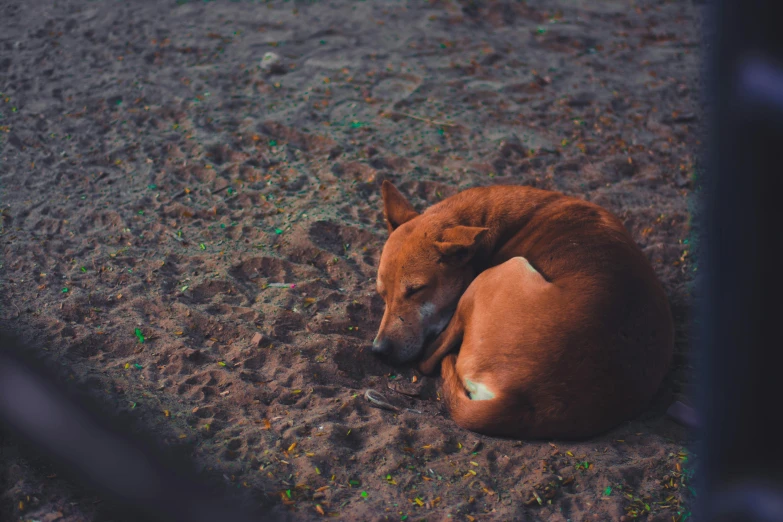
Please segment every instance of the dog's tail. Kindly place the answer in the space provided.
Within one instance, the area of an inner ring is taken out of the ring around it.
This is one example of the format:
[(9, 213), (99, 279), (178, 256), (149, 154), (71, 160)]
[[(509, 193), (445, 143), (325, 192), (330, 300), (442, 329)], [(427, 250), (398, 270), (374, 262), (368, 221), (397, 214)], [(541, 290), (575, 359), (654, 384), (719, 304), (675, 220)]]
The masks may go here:
[(442, 359), (442, 372), (444, 400), (450, 415), (457, 425), (465, 429), (486, 435), (505, 437), (527, 437), (531, 435), (529, 427), (525, 425), (524, 411), (519, 408), (500, 393), (490, 400), (472, 400), (467, 394), (456, 368), (457, 355), (451, 354)]

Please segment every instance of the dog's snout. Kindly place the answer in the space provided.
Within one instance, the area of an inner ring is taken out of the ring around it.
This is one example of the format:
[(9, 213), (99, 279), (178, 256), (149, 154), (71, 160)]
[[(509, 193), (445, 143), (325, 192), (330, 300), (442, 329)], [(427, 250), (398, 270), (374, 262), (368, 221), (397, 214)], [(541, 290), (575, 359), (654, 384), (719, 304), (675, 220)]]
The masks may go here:
[(392, 344), (388, 338), (379, 336), (373, 341), (372, 348), (372, 353), (379, 356), (383, 356), (388, 354), (391, 350)]

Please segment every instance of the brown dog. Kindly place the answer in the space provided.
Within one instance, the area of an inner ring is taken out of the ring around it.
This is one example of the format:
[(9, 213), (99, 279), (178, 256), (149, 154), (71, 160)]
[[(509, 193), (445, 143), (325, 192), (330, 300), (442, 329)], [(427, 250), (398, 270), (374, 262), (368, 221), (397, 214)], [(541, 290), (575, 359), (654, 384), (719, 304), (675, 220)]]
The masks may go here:
[(583, 438), (598, 434), (639, 413), (654, 395), (668, 369), (673, 351), (673, 325), (668, 302), (651, 266), (617, 217), (599, 206), (558, 193), (519, 186), (498, 186), (465, 190), (419, 214), (393, 185), (385, 180), (382, 187), (384, 211), (390, 233), (381, 257), (376, 288), (387, 305), (372, 351), (397, 364), (419, 360), (419, 371), (431, 375), (441, 364), (444, 397), (451, 415), (459, 426), (482, 434), (520, 438)]

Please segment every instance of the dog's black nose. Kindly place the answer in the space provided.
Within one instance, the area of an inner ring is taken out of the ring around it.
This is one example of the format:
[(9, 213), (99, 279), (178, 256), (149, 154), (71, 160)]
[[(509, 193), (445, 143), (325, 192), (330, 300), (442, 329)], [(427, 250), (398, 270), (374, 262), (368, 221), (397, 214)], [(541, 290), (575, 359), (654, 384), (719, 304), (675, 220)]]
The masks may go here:
[(376, 337), (372, 345), (372, 354), (379, 356), (384, 356), (388, 354), (391, 350), (392, 344), (387, 338), (383, 337)]

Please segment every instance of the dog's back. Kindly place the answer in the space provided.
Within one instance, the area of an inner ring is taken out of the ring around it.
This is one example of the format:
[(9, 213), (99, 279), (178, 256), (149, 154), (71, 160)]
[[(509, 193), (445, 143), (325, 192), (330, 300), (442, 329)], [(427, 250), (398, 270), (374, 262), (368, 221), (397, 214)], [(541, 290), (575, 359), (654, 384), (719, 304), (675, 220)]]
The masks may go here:
[[(489, 262), (489, 271), (497, 270), (508, 260), (523, 256), (554, 288), (556, 295), (536, 307), (536, 313), (521, 313), (505, 318), (505, 324), (514, 320), (513, 330), (521, 335), (513, 355), (525, 360), (499, 364), (497, 371), (511, 373), (524, 369), (525, 402), (536, 407), (539, 426), (527, 425), (524, 429), (527, 436), (581, 437), (599, 433), (636, 414), (650, 402), (669, 368), (673, 350), (674, 328), (667, 297), (649, 262), (618, 218), (602, 207), (580, 199), (525, 187), (492, 187), (465, 191), (463, 196), (476, 201), (496, 199), (498, 205), (508, 205), (510, 201), (536, 201), (534, 211), (524, 226), (508, 237)], [(503, 272), (492, 277), (501, 279), (485, 285), (488, 298), (498, 301), (498, 292), (517, 293), (510, 281), (510, 268), (502, 267)], [(534, 339), (538, 346), (534, 348), (522, 338)], [(496, 312), (484, 306), (485, 314)]]

